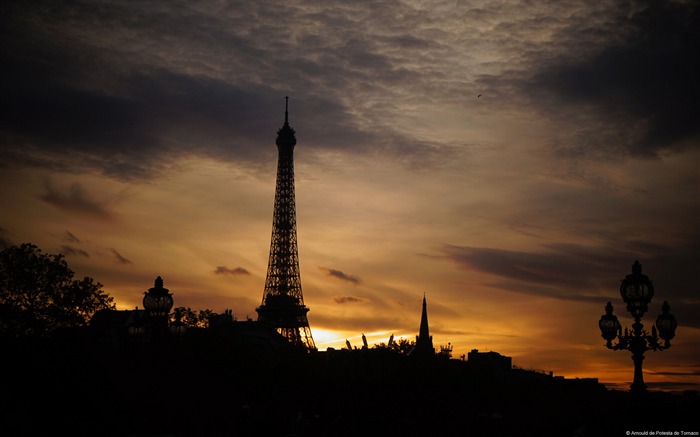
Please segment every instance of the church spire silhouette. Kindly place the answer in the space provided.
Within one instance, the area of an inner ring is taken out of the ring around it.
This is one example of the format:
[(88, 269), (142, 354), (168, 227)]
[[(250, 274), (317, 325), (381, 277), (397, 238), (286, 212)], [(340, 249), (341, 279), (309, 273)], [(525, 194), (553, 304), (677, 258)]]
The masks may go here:
[(427, 308), (427, 304), (425, 294), (424, 294), (422, 306), (421, 322), (420, 323), (419, 334), (416, 338), (415, 355), (433, 355), (435, 351), (433, 346), (432, 337), (429, 332)]
[(288, 97), (285, 97), (285, 120), (283, 126), (277, 132), (278, 161), (272, 235), (267, 273), (262, 303), (256, 310), (258, 314), (258, 321), (272, 326), (292, 344), (311, 350), (316, 349), (307, 318), (308, 309), (304, 304), (301, 284), (297, 241), (295, 199), (293, 151), (296, 144), (295, 130), (289, 125), (288, 110)]

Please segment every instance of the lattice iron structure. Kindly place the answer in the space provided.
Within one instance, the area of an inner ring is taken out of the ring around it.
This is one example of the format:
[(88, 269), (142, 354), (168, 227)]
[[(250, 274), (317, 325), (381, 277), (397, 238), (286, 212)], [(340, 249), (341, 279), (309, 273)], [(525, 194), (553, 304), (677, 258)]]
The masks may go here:
[(276, 142), (278, 149), (278, 163), (271, 243), (267, 274), (262, 303), (256, 310), (258, 314), (258, 321), (270, 324), (292, 344), (311, 350), (316, 349), (307, 318), (308, 308), (304, 305), (300, 276), (296, 223), (293, 152), (296, 141), (295, 132), (288, 123), (288, 97), (285, 97), (285, 124), (278, 130)]

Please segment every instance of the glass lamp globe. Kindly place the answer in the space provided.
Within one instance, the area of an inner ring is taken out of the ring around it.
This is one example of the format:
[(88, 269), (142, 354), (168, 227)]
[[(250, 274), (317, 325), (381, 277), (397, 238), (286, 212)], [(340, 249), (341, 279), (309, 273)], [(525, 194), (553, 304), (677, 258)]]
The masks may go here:
[(600, 317), (599, 323), (599, 327), (601, 331), (601, 337), (608, 341), (612, 341), (617, 335), (621, 328), (621, 325), (617, 318), (613, 313), (613, 308), (611, 302), (608, 302), (605, 309), (607, 313)]
[(675, 331), (677, 327), (677, 323), (674, 316), (670, 314), (670, 306), (666, 300), (662, 306), (662, 314), (659, 315), (656, 321), (656, 327), (658, 331), (659, 336), (665, 341), (669, 341), (675, 337)]
[(626, 276), (622, 281), (620, 289), (621, 296), (623, 300), (627, 305), (627, 309), (635, 319), (640, 319), (648, 309), (648, 305), (654, 294), (654, 289), (652, 283), (647, 276), (641, 273), (641, 264), (636, 260), (632, 267), (632, 273)]
[(163, 287), (163, 280), (159, 275), (155, 281), (155, 285), (146, 292), (143, 301), (144, 307), (149, 315), (157, 317), (164, 317), (168, 315), (173, 305), (173, 300), (172, 295), (169, 290)]

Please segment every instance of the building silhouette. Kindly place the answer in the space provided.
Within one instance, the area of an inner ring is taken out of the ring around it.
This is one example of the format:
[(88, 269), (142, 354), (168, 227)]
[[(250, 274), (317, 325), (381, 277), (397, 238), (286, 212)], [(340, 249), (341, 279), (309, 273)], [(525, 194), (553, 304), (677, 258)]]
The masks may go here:
[(481, 352), (477, 349), (472, 349), (468, 354), (468, 362), (471, 368), (476, 370), (499, 371), (508, 371), (512, 369), (512, 357), (501, 355), (500, 353), (493, 351)]
[(256, 310), (258, 314), (258, 321), (272, 326), (293, 345), (312, 350), (316, 349), (307, 318), (308, 309), (304, 304), (300, 276), (296, 223), (293, 152), (296, 141), (295, 132), (288, 123), (288, 98), (286, 96), (284, 125), (278, 130), (276, 142), (278, 149), (278, 162), (272, 233), (267, 273), (262, 303)]

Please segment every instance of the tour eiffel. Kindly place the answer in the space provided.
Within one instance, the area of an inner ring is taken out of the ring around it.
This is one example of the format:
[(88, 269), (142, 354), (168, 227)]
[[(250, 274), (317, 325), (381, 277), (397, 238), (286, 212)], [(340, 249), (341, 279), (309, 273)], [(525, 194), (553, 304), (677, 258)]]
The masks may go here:
[(267, 273), (262, 303), (256, 310), (258, 314), (258, 321), (271, 325), (292, 344), (311, 350), (316, 349), (307, 318), (308, 307), (304, 305), (300, 275), (296, 223), (293, 150), (296, 143), (295, 130), (288, 124), (288, 105), (289, 97), (285, 97), (285, 116), (284, 125), (278, 130), (276, 142), (278, 149), (278, 162), (272, 233)]

